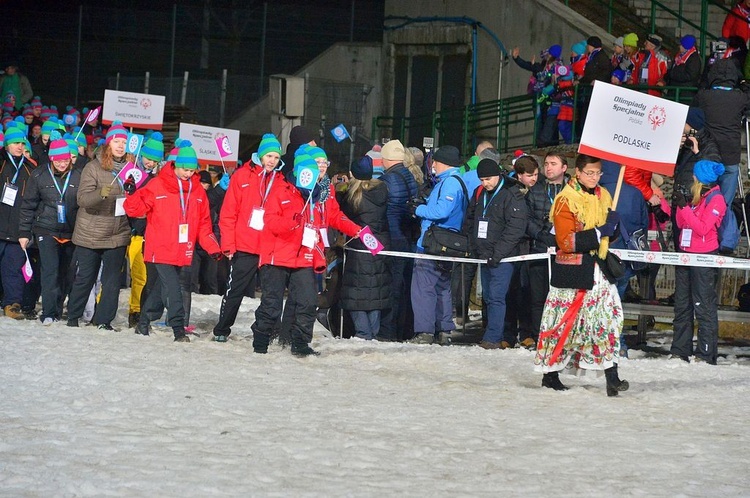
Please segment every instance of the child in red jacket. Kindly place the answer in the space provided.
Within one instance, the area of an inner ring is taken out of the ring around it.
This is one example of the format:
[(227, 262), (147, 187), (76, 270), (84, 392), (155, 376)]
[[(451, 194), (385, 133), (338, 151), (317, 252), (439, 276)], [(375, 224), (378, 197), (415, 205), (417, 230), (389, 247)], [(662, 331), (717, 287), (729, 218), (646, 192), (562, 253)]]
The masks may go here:
[[(173, 329), (176, 342), (190, 342), (185, 332), (185, 312), (180, 285), (180, 267), (191, 265), (196, 241), (216, 260), (221, 256), (221, 250), (213, 233), (208, 201), (205, 190), (200, 186), (199, 177), (193, 174), (199, 169), (196, 154), (189, 141), (182, 141), (174, 161), (164, 166), (159, 174), (144, 187), (136, 191), (132, 178), (125, 183), (124, 188), (129, 195), (124, 204), (124, 208), (129, 217), (146, 217), (147, 221), (144, 239), (144, 261), (155, 264), (162, 287), (167, 296), (167, 324)], [(147, 297), (147, 302), (160, 296), (153, 292)], [(136, 331), (148, 335), (147, 325), (145, 330)]]

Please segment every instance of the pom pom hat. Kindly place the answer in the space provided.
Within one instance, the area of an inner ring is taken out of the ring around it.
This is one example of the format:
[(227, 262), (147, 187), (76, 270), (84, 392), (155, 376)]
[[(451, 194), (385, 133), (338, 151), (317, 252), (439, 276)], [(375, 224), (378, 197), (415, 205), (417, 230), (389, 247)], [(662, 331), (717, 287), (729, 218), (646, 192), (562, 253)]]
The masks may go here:
[(275, 135), (268, 133), (264, 134), (259, 145), (257, 153), (258, 157), (261, 158), (267, 154), (271, 153), (275, 153), (281, 156), (282, 154), (281, 145)]
[(71, 160), (71, 155), (70, 148), (68, 142), (64, 139), (59, 137), (51, 141), (48, 153), (50, 160), (54, 161)]
[(141, 156), (152, 161), (162, 161), (164, 157), (164, 151), (163, 136), (159, 131), (152, 133), (143, 145), (140, 152)]
[(187, 140), (184, 140), (180, 143), (175, 160), (175, 168), (191, 169), (194, 170), (198, 169), (198, 164), (197, 155), (192, 146), (191, 142)]
[(707, 185), (715, 183), (720, 175), (724, 173), (724, 168), (723, 164), (717, 162), (706, 160), (700, 160), (694, 164), (693, 174), (702, 184)]
[(127, 140), (128, 134), (121, 121), (114, 121), (109, 129), (106, 134), (105, 144), (108, 144), (112, 139), (117, 138), (121, 138)]

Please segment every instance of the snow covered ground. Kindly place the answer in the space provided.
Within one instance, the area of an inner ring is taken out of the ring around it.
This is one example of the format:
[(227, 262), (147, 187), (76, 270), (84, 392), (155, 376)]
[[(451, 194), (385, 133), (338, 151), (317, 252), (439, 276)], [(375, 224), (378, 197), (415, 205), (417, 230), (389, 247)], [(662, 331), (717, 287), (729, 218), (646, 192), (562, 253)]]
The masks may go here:
[[(257, 301), (246, 299), (229, 343), (212, 343), (208, 333), (188, 344), (175, 343), (165, 328), (146, 338), (126, 329), (116, 334), (87, 327), (76, 329), (0, 319), (0, 496), (706, 496), (750, 496), (750, 362), (747, 348), (725, 349), (719, 365), (690, 364), (636, 351), (620, 366), (621, 377), (629, 380), (632, 388), (617, 398), (606, 398), (603, 377), (562, 378), (572, 389), (562, 393), (540, 388), (541, 375), (533, 373), (531, 352), (524, 350), (487, 351), (467, 346), (444, 347), (332, 339), (318, 330), (313, 345), (323, 355), (299, 360), (274, 345), (266, 356), (252, 354), (250, 324)], [(194, 296), (192, 321), (206, 333), (217, 319), (219, 296)], [(124, 310), (114, 325), (125, 328)], [(120, 298), (125, 311), (127, 290)]]

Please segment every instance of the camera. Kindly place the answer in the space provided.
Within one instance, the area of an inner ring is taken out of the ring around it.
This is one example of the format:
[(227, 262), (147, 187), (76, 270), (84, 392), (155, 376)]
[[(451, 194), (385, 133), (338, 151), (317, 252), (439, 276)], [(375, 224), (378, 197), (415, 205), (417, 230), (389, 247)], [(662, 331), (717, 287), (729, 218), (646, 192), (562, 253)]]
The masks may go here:
[(670, 220), (670, 216), (665, 212), (660, 205), (651, 205), (649, 204), (648, 208), (654, 216), (657, 222), (661, 224), (666, 222)]
[(715, 56), (724, 54), (727, 50), (728, 46), (726, 41), (719, 40), (717, 41), (712, 41), (710, 45), (711, 53)]

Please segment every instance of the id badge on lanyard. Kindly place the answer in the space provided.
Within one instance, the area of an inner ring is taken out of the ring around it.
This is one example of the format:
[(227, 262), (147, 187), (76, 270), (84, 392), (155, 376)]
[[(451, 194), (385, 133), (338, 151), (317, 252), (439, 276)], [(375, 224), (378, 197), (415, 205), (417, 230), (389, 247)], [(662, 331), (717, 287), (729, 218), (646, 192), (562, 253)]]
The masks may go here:
[(3, 188), (2, 195), (2, 203), (14, 207), (18, 192), (18, 187), (10, 183), (6, 183)]
[(183, 244), (183, 243), (187, 243), (189, 239), (188, 236), (188, 224), (184, 223), (186, 224), (180, 224), (178, 230), (178, 243)]
[(261, 231), (264, 227), (264, 209), (261, 207), (255, 207), (252, 212), (251, 217), (248, 223), (249, 227), (255, 230)]
[(124, 207), (125, 198), (124, 197), (120, 197), (116, 199), (115, 204), (115, 215), (116, 217), (123, 216), (126, 214)]
[(488, 226), (488, 220), (486, 219), (480, 219), (478, 220), (477, 231), (477, 238), (480, 239), (485, 239), (487, 238)]
[(315, 244), (317, 240), (317, 231), (311, 224), (306, 224), (304, 228), (303, 236), (302, 241), (302, 246), (306, 247), (310, 249), (314, 248)]
[(56, 204), (57, 216), (57, 222), (63, 225), (66, 221), (66, 208), (62, 201), (58, 201), (57, 206)]

